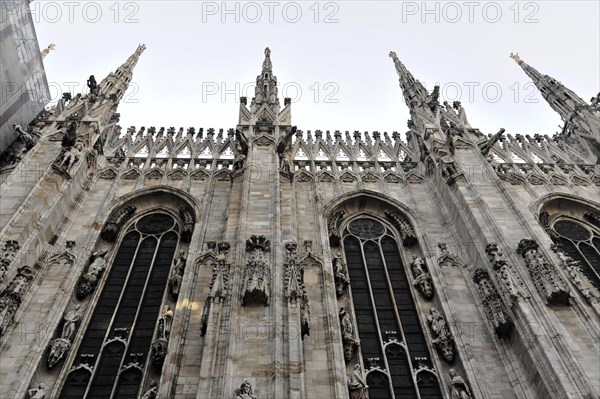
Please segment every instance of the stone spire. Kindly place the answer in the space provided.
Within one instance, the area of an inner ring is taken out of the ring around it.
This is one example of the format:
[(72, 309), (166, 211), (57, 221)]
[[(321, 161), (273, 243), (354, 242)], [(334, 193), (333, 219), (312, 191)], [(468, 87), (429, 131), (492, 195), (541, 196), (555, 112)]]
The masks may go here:
[(126, 91), (132, 78), (133, 70), (137, 63), (141, 54), (143, 53), (146, 48), (145, 44), (140, 44), (132, 55), (114, 72), (109, 73), (107, 77), (103, 79), (98, 88), (98, 94), (103, 95), (107, 98), (109, 98), (114, 95), (115, 102), (119, 102)]
[(395, 52), (391, 51), (388, 55), (392, 58), (399, 76), (399, 82), (407, 105), (412, 113), (417, 108), (428, 102), (430, 95), (424, 86), (417, 80), (414, 77), (411, 73), (398, 58)]
[(270, 109), (276, 114), (280, 111), (280, 104), (278, 96), (277, 79), (273, 74), (272, 69), (272, 63), (270, 57), (271, 50), (267, 47), (264, 52), (265, 56), (262, 67), (262, 72), (256, 79), (256, 84), (255, 95), (251, 103), (251, 110), (254, 112), (258, 110), (263, 104), (267, 104)]
[[(574, 132), (577, 136), (585, 139), (584, 146), (590, 146), (590, 150), (596, 153), (600, 152), (600, 111), (597, 105), (598, 99), (592, 100), (592, 104), (587, 104), (584, 100), (571, 90), (555, 79), (547, 75), (542, 74), (537, 70), (522, 60), (518, 54), (511, 53), (510, 57), (518, 63), (524, 71), (532, 80), (544, 98), (555, 111), (559, 114), (565, 123), (563, 133), (571, 136)], [(592, 148), (597, 147), (595, 151)]]

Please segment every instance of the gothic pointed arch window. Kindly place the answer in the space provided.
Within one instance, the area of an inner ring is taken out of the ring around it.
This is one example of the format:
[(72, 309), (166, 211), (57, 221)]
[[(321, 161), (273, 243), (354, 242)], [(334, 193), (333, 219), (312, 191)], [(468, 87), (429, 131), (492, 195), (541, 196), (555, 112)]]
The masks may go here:
[(132, 220), (122, 233), (115, 247), (111, 265), (106, 271), (107, 275), (80, 342), (71, 350), (76, 353), (71, 364), (71, 368), (60, 390), (59, 398), (64, 399), (84, 398), (89, 399), (136, 399), (141, 396), (143, 387), (149, 384), (149, 378), (159, 378), (168, 342), (172, 312), (169, 320), (165, 318), (168, 282), (175, 255), (182, 240), (182, 223), (176, 215), (166, 211), (154, 211), (143, 214)]
[(539, 218), (555, 243), (560, 245), (562, 249), (566, 254), (580, 263), (583, 273), (593, 285), (600, 289), (600, 214), (588, 211), (572, 215), (566, 214), (556, 214), (551, 216), (546, 212), (542, 212)]
[(380, 220), (367, 216), (357, 216), (349, 221), (342, 229), (342, 247), (346, 260), (351, 291), (350, 295), (354, 310), (362, 360), (370, 367), (366, 377), (366, 383), (369, 387), (369, 398), (412, 398), (430, 399), (443, 397), (437, 376), (429, 370), (431, 358), (403, 262), (397, 231)]

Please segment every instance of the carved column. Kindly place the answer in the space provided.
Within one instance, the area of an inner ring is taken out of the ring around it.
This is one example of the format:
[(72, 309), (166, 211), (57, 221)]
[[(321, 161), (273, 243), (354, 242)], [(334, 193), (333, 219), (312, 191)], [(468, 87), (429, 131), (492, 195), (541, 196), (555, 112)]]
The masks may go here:
[(480, 268), (475, 271), (473, 278), (478, 290), (486, 316), (494, 328), (498, 338), (509, 337), (513, 327), (513, 323), (505, 308), (497, 291), (490, 279), (488, 272)]
[(536, 241), (529, 239), (523, 239), (518, 243), (517, 253), (521, 254), (525, 260), (532, 279), (538, 291), (548, 305), (568, 305), (571, 295), (566, 283), (554, 266), (550, 264), (543, 254), (537, 251), (539, 246)]

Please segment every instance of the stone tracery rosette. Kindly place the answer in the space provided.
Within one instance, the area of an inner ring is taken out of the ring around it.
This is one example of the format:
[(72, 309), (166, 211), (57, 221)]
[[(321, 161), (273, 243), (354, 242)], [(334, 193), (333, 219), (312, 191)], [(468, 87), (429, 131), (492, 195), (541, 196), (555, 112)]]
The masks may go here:
[(535, 240), (529, 239), (522, 239), (518, 245), (517, 252), (524, 258), (535, 286), (548, 305), (568, 305), (571, 295), (566, 283), (554, 266), (550, 264), (543, 254), (538, 251), (539, 246)]

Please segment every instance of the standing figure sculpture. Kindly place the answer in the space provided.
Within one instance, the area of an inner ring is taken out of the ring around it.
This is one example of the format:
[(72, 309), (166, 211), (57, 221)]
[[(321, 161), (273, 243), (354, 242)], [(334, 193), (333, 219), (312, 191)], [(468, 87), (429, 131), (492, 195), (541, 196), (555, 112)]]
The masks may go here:
[(82, 148), (81, 144), (78, 143), (68, 149), (64, 152), (62, 160), (59, 165), (64, 171), (68, 172), (75, 163), (79, 160)]
[(246, 136), (240, 130), (236, 129), (235, 134), (236, 139), (235, 144), (233, 149), (234, 155), (233, 170), (239, 170), (243, 168), (248, 152), (248, 145)]
[(277, 144), (277, 151), (279, 155), (280, 159), (280, 169), (281, 169), (287, 172), (293, 172), (292, 153), (292, 136), (296, 133), (297, 129), (296, 125), (291, 127), (292, 128), (287, 128), (285, 135), (280, 138)]
[(474, 399), (468, 386), (462, 377), (458, 375), (454, 369), (449, 369), (449, 375), (451, 379), (450, 383), (451, 399)]
[(158, 339), (169, 339), (171, 329), (173, 316), (173, 312), (169, 306), (170, 305), (164, 305), (161, 316), (159, 319), (159, 323)]
[(80, 306), (81, 305), (77, 304), (74, 309), (65, 314), (64, 319), (64, 323), (61, 338), (68, 340), (72, 342), (72, 338), (74, 333), (76, 329), (76, 325), (82, 317), (78, 310), (79, 310)]
[(97, 94), (97, 83), (95, 79), (94, 75), (90, 75), (89, 79), (87, 81), (87, 85), (90, 91), (90, 94), (95, 95)]
[(350, 397), (350, 399), (368, 399), (367, 391), (369, 387), (368, 386), (363, 379), (360, 370), (361, 366), (357, 363), (354, 367), (353, 373), (348, 376), (348, 386)]

